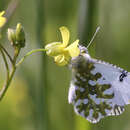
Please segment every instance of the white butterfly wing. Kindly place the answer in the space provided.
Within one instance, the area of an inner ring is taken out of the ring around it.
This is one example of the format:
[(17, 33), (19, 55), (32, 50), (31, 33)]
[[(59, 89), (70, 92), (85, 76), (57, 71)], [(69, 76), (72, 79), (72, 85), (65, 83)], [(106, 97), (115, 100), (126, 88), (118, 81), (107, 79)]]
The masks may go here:
[[(113, 90), (115, 95), (113, 99), (113, 102), (115, 102), (115, 104), (121, 105), (130, 104), (130, 73), (128, 73), (126, 77), (123, 78), (123, 81), (120, 81), (120, 75), (121, 75), (123, 71), (124, 70), (120, 68), (104, 62), (98, 61), (96, 63), (96, 59), (95, 61), (95, 65), (94, 63), (95, 69), (91, 72), (94, 74), (98, 72), (99, 72), (104, 76), (97, 81), (99, 84), (110, 83), (112, 84), (112, 86), (111, 90)], [(107, 80), (103, 80), (104, 77)], [(108, 91), (104, 92), (107, 93), (107, 92)], [(109, 94), (109, 89), (108, 92)]]
[(120, 81), (120, 77), (123, 71), (123, 69), (117, 67), (107, 63), (93, 59), (84, 56), (86, 62), (82, 63), (83, 61), (82, 59), (77, 65), (77, 62), (72, 65), (73, 77), (69, 91), (69, 95), (68, 97), (69, 103), (73, 103), (75, 112), (88, 120), (93, 123), (96, 123), (106, 116), (115, 115), (120, 115), (124, 110), (124, 105), (129, 104), (130, 98), (130, 73), (126, 73), (128, 75), (123, 77), (123, 81)]
[[(130, 104), (130, 74), (129, 72), (125, 78), (124, 78), (122, 82), (119, 82), (118, 77), (117, 80), (113, 81), (113, 85), (114, 89), (116, 95), (117, 95), (121, 94), (120, 95), (124, 102), (124, 106), (126, 104)], [(115, 96), (117, 97), (119, 96)]]

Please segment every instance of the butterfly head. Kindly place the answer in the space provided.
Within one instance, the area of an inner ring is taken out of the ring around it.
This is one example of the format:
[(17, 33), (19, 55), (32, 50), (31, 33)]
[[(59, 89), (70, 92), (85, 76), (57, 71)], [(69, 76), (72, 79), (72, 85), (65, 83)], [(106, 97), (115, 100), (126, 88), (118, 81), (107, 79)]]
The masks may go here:
[(93, 41), (96, 36), (96, 35), (100, 29), (100, 28), (99, 26), (96, 30), (96, 31), (93, 36), (91, 40), (87, 46), (88, 47), (85, 47), (81, 45), (78, 46), (78, 47), (80, 50), (80, 54), (76, 57), (72, 58), (71, 61), (70, 67), (75, 70), (77, 71), (78, 70), (83, 70), (84, 72), (84, 68), (85, 69), (88, 62), (91, 61), (91, 58), (88, 52), (88, 48), (89, 48)]
[(88, 50), (85, 46), (79, 45), (80, 52), (81, 54), (84, 53), (88, 53)]

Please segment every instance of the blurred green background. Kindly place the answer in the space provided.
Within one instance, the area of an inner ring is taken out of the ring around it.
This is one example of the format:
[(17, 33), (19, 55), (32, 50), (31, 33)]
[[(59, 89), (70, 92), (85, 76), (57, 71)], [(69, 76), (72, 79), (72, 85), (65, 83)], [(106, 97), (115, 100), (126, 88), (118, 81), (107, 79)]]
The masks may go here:
[[(18, 22), (21, 22), (24, 27), (26, 34), (26, 47), (22, 51), (20, 57), (21, 57), (27, 52), (32, 49), (42, 47), (46, 44), (55, 41), (61, 41), (60, 32), (59, 34), (58, 28), (63, 25), (68, 27), (71, 32), (71, 42), (79, 38), (81, 44), (87, 45), (91, 38), (97, 26), (101, 26), (101, 29), (93, 44), (89, 49), (90, 54), (94, 57), (117, 65), (129, 71), (130, 71), (130, 53), (129, 55), (130, 45), (129, 43), (130, 39), (130, 2), (129, 0), (122, 1), (122, 0), (54, 0), (0, 0), (0, 10), (7, 10), (5, 15), (9, 18), (8, 22), (2, 31), (3, 37), (2, 41), (11, 53), (12, 51), (6, 36), (6, 30), (10, 27), (15, 27)], [(30, 57), (20, 66), (10, 87), (6, 95), (0, 104), (0, 130), (130, 130), (130, 106), (127, 106), (126, 111), (122, 115), (115, 117), (108, 117), (102, 120), (97, 124), (91, 124), (86, 120), (76, 115), (73, 110), (73, 106), (68, 104), (68, 90), (71, 77), (71, 71), (66, 67), (59, 67), (54, 64), (52, 59), (46, 56), (42, 53), (37, 53)], [(5, 76), (2, 62), (0, 62), (0, 87), (2, 84)]]

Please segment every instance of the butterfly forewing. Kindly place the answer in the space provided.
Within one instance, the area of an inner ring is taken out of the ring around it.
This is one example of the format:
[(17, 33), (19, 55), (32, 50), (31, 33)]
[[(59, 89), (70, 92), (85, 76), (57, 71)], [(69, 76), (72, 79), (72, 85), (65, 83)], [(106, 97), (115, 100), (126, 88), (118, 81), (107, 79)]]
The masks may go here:
[(71, 85), (69, 91), (69, 95), (68, 97), (69, 103), (73, 103), (75, 112), (88, 120), (93, 123), (96, 123), (106, 116), (115, 115), (120, 115), (124, 110), (124, 106), (125, 104), (129, 104), (130, 94), (130, 74), (126, 72), (123, 71), (123, 69), (117, 67), (107, 63), (90, 58), (91, 57), (87, 54), (83, 54), (85, 55), (81, 55), (72, 61), (72, 78)]

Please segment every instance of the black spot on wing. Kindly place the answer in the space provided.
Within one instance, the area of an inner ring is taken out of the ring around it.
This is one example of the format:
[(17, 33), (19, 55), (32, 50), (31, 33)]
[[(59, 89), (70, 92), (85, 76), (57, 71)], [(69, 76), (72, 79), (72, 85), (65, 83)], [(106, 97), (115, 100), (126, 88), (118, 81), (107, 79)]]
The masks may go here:
[(120, 73), (122, 74), (119, 76), (119, 81), (122, 82), (123, 82), (124, 78), (127, 77), (128, 72), (124, 70)]

